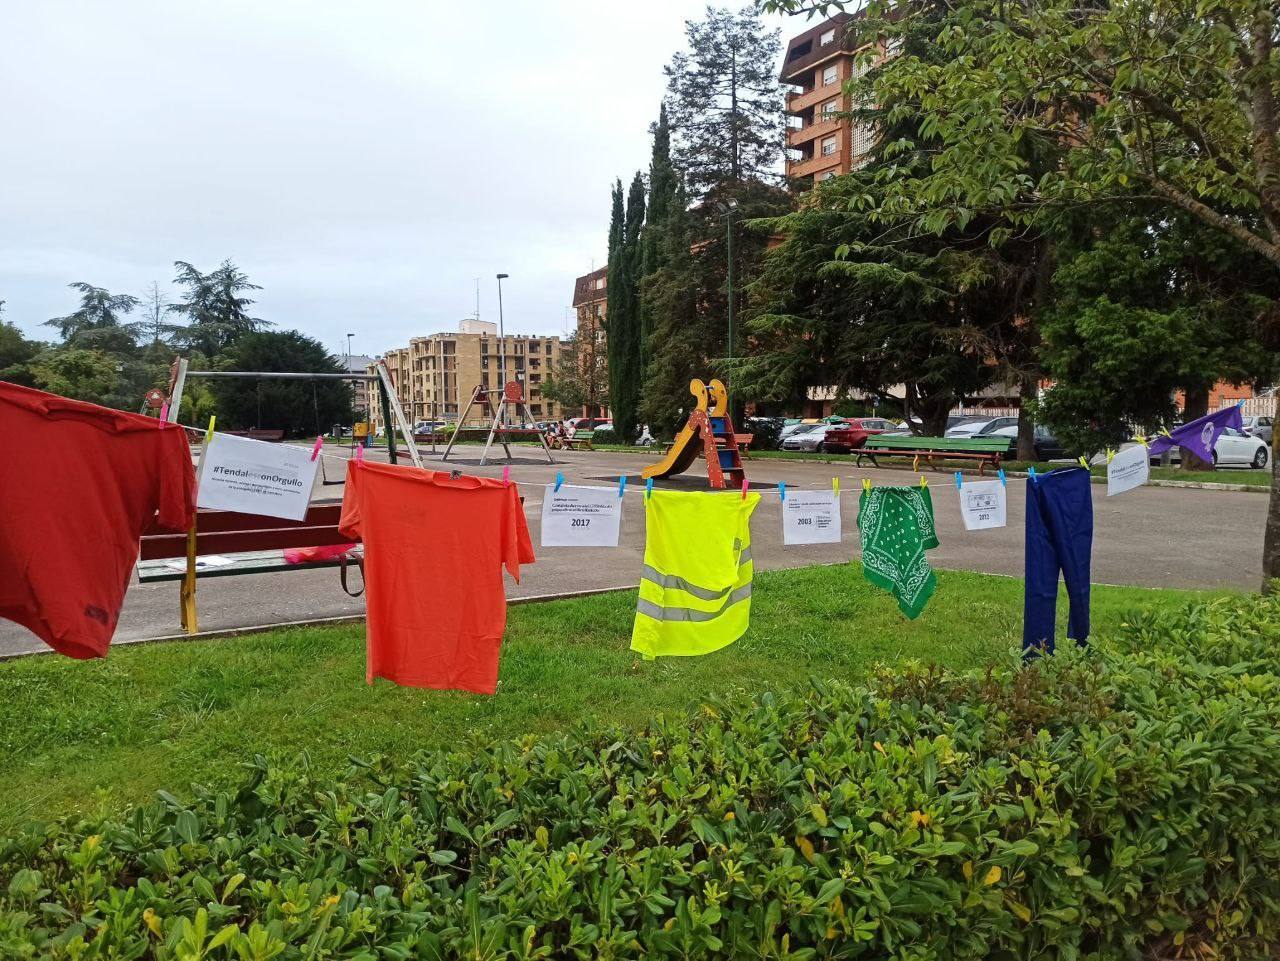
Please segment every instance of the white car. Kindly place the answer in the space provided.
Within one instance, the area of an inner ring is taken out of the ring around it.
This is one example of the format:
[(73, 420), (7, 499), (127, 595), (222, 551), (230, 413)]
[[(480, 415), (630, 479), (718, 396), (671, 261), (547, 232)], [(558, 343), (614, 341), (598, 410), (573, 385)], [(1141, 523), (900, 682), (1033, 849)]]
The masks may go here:
[[(1267, 467), (1270, 457), (1269, 445), (1261, 439), (1232, 428), (1225, 428), (1220, 435), (1213, 449), (1214, 461), (1215, 466), (1241, 466), (1262, 469)], [(1174, 446), (1170, 452), (1172, 461), (1180, 461), (1180, 447)], [(1160, 454), (1150, 458), (1153, 464), (1160, 463)]]
[(827, 431), (839, 425), (820, 423), (822, 424), (806, 425), (806, 428), (795, 432), (786, 438), (782, 444), (782, 450), (817, 452), (821, 446)]
[(977, 419), (979, 420), (970, 421), (945, 430), (944, 437), (949, 438), (970, 438), (976, 435), (985, 427), (992, 422), (991, 420)]

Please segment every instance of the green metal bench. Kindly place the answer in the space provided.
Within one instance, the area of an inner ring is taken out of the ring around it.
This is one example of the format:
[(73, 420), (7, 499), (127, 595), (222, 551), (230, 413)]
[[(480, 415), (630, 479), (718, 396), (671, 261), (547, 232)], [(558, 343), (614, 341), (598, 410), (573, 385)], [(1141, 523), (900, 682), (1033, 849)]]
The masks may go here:
[(977, 463), (980, 476), (988, 464), (997, 469), (1010, 451), (1010, 439), (1003, 437), (944, 438), (909, 436), (884, 436), (874, 435), (868, 437), (862, 448), (856, 450), (857, 466), (862, 466), (863, 458), (868, 458), (874, 466), (878, 466), (876, 455), (909, 457), (913, 459), (912, 471), (918, 471), (922, 459), (928, 463), (931, 469), (936, 469), (935, 460), (970, 460)]
[(564, 449), (575, 450), (580, 448), (590, 450), (594, 449), (592, 443), (595, 432), (594, 430), (577, 430), (573, 437), (566, 437), (561, 439), (561, 444)]

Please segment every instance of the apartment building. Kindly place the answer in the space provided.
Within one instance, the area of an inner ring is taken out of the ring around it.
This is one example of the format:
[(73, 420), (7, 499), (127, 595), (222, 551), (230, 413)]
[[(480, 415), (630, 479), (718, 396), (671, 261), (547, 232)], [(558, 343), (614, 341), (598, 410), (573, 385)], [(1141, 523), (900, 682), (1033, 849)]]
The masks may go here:
[[(598, 385), (602, 394), (607, 392), (607, 348), (604, 324), (607, 313), (607, 267), (603, 267), (575, 279), (572, 305), (576, 313), (576, 337), (579, 348), (578, 363), (582, 370), (584, 382)], [(608, 416), (608, 406), (587, 403), (579, 413), (583, 416)]]
[(786, 174), (792, 180), (817, 182), (856, 169), (871, 149), (874, 139), (873, 128), (840, 115), (852, 109), (851, 97), (843, 90), (846, 82), (866, 71), (867, 64), (858, 65), (858, 56), (866, 47), (855, 47), (848, 26), (856, 14), (840, 14), (798, 35), (788, 43), (780, 76), (782, 82), (791, 87), (786, 96), (786, 112), (788, 116)]
[[(409, 346), (385, 351), (383, 358), (409, 421), (438, 420), (457, 423), (477, 385), (500, 391), (503, 383), (500, 346), (496, 324), (472, 319), (461, 320), (458, 331), (411, 338)], [(560, 338), (556, 336), (520, 335), (505, 336), (506, 380), (521, 381), (530, 413), (535, 420), (555, 420), (565, 416), (558, 405), (542, 397), (542, 386), (549, 372), (554, 372), (560, 360)], [(464, 426), (487, 426), (482, 409), (473, 409)], [(376, 403), (371, 413), (377, 429), (382, 430), (382, 412)]]

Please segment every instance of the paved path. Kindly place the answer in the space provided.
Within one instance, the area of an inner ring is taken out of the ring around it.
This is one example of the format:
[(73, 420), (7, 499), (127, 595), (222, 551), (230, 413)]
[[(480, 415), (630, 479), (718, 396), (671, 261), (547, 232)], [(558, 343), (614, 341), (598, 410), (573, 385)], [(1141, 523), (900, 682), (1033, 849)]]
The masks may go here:
[[(1159, 587), (1254, 589), (1258, 582), (1267, 497), (1257, 493), (1148, 487), (1111, 499), (1095, 484), (1094, 582)], [(561, 470), (572, 483), (614, 483), (621, 472), (629, 474), (629, 493), (640, 487), (637, 474), (653, 455), (557, 451), (557, 466), (539, 463), (537, 448), (520, 447), (511, 475), (522, 485), (538, 563), (526, 569), (521, 585), (508, 581), (508, 596), (521, 597), (636, 585), (644, 544), (643, 504), (639, 495), (628, 493), (620, 549), (538, 548), (543, 487)], [(198, 596), (201, 630), (219, 630), (363, 613), (363, 601), (347, 597), (340, 589), (336, 569), (201, 579)], [(758, 459), (746, 465), (754, 486), (827, 487), (837, 473), (845, 492), (842, 544), (785, 548), (781, 542), (780, 505), (776, 494), (766, 496), (753, 521), (753, 555), (760, 570), (839, 562), (857, 554), (856, 493), (864, 476), (882, 484), (902, 484), (917, 476), (898, 470), (855, 469), (851, 463), (837, 465)], [(935, 567), (1022, 576), (1025, 481), (1010, 479), (1007, 528), (966, 533), (961, 522), (950, 473), (930, 473), (940, 544), (929, 556)], [(133, 584), (126, 598), (116, 641), (138, 640), (178, 634), (178, 584)], [(0, 655), (46, 649), (40, 641), (20, 626), (0, 619)], [(466, 447), (454, 456), (465, 471), (501, 477), (502, 465), (477, 468), (478, 448)], [(701, 490), (696, 463), (688, 474), (664, 486)], [(317, 486), (316, 497), (341, 498), (341, 486)], [(341, 477), (342, 465), (329, 462), (329, 477)], [(423, 584), (423, 598), (439, 597), (432, 585)]]

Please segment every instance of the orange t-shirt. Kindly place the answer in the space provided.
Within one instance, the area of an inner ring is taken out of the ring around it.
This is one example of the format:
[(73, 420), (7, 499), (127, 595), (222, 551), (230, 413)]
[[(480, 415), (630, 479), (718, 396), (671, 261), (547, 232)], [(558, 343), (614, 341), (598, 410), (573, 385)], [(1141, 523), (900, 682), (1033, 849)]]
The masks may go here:
[(0, 434), (7, 448), (0, 456), (0, 616), (24, 625), (60, 653), (80, 659), (106, 655), (139, 551), (139, 536), (154, 523), (174, 533), (188, 529), (195, 509), (195, 479), (186, 433), (180, 426), (0, 381)]
[(496, 688), (500, 646), (507, 619), (502, 566), (519, 582), (519, 566), (535, 559), (517, 487), (498, 480), (382, 464), (350, 462), (347, 472), (340, 531), (364, 542), (367, 619), (367, 681), (379, 676), (402, 685), (493, 694)]

